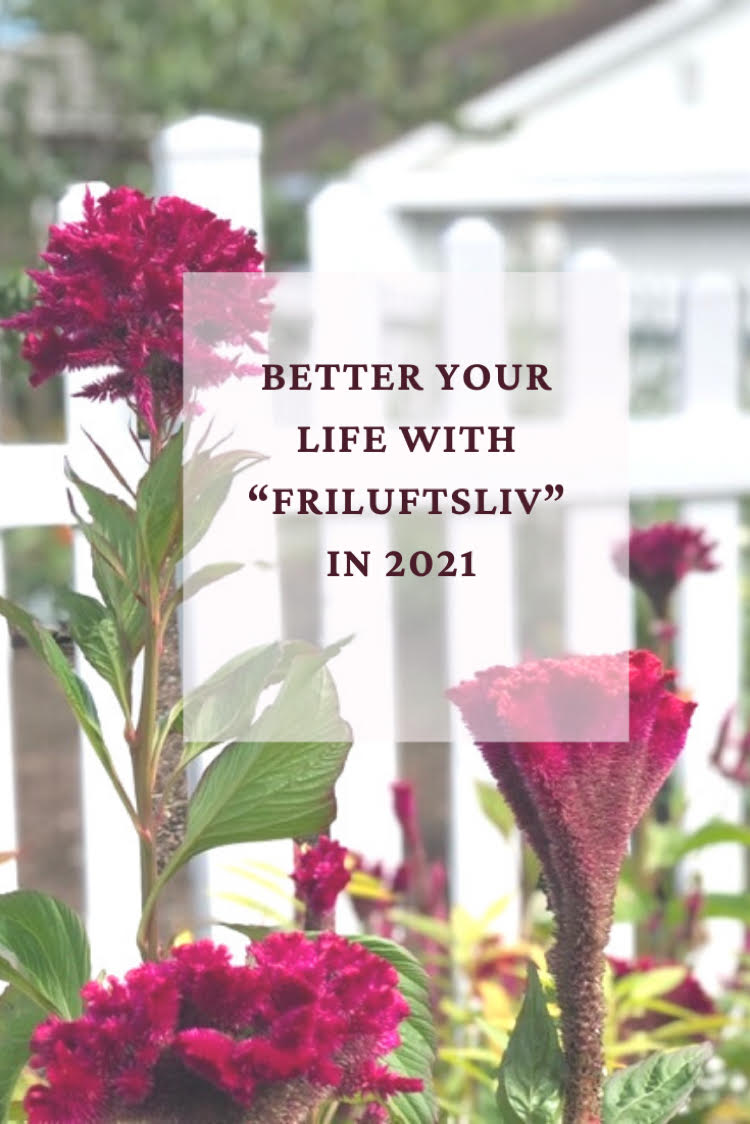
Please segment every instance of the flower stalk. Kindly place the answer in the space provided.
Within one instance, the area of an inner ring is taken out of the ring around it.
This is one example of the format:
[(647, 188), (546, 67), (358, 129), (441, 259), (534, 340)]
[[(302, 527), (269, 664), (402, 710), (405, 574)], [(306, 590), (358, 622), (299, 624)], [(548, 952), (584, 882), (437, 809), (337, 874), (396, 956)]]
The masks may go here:
[[(541, 863), (551, 910), (557, 922), (557, 940), (549, 956), (560, 1006), (565, 1069), (564, 1124), (598, 1124), (603, 1075), (604, 951), (611, 928), (618, 875), (633, 830), (667, 776), (683, 746), (694, 706), (669, 690), (671, 678), (651, 651), (639, 651), (617, 656), (598, 656), (536, 661), (515, 668), (493, 667), (449, 691), (449, 698), (457, 704), (494, 777)], [(564, 741), (572, 713), (580, 709), (595, 719), (601, 741)], [(612, 741), (612, 718), (626, 697), (629, 710), (629, 741)]]
[[(156, 837), (153, 800), (154, 758), (160, 661), (161, 623), (156, 605), (152, 627), (148, 634), (144, 654), (143, 688), (140, 714), (133, 750), (133, 770), (137, 809), (141, 828), (140, 841), (141, 867), (141, 903), (144, 908), (155, 885), (157, 873)], [(151, 911), (145, 934), (139, 947), (144, 959), (156, 960), (159, 952), (157, 915), (155, 906)]]

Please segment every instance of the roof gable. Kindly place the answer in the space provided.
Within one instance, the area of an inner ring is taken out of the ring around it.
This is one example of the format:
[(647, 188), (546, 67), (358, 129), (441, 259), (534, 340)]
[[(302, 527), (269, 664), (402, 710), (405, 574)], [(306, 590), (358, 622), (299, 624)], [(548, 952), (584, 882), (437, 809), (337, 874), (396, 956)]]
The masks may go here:
[(464, 106), (458, 116), (465, 129), (424, 130), (355, 164), (354, 174), (385, 193), (392, 205), (441, 209), (447, 206), (620, 206), (747, 202), (750, 197), (750, 157), (739, 140), (743, 130), (742, 107), (750, 98), (750, 71), (747, 66), (747, 45), (750, 41), (750, 0), (670, 0), (567, 52), (551, 62)]

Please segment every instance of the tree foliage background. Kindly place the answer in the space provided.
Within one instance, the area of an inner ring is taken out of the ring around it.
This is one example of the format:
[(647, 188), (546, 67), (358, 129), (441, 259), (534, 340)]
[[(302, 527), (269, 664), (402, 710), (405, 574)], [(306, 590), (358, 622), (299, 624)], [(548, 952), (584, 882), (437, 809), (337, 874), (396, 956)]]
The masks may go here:
[[(509, 61), (482, 47), (482, 28), (510, 19), (535, 18), (572, 4), (572, 0), (135, 0), (0, 0), (0, 29), (23, 25), (42, 36), (75, 36), (86, 44), (93, 69), (97, 101), (91, 113), (106, 109), (112, 126), (41, 136), (31, 123), (36, 84), (56, 80), (54, 50), (25, 49), (10, 81), (0, 69), (2, 96), (0, 135), (0, 308), (6, 315), (29, 292), (16, 281), (19, 270), (33, 262), (53, 215), (53, 204), (71, 180), (96, 179), (152, 190), (149, 143), (161, 126), (184, 115), (208, 111), (254, 120), (263, 127), (267, 151), (281, 128), (300, 114), (366, 100), (372, 132), (379, 144), (426, 120), (449, 119), (463, 99), (500, 81)], [(14, 338), (0, 338), (0, 362), (6, 409), (1, 423), (5, 437), (55, 439), (60, 436), (60, 403), (53, 387), (28, 395)], [(305, 198), (284, 196), (274, 178), (267, 176), (264, 191), (266, 239), (271, 267), (277, 268), (304, 260), (306, 255)], [(310, 189), (353, 159), (351, 143), (332, 125), (313, 167), (305, 168)], [(473, 47), (454, 57), (445, 52), (458, 36), (472, 29)], [(64, 82), (58, 77), (60, 92), (55, 105), (65, 105)]]
[[(507, 61), (472, 52), (458, 64), (447, 67), (439, 48), (465, 30), (484, 21), (531, 16), (564, 6), (569, 0), (381, 0), (185, 0), (6, 0), (6, 10), (13, 19), (30, 21), (41, 33), (74, 33), (90, 46), (102, 98), (112, 110), (117, 135), (132, 138), (130, 145), (98, 143), (96, 178), (150, 187), (146, 141), (161, 125), (179, 116), (202, 111), (232, 114), (257, 121), (269, 135), (281, 124), (310, 107), (322, 109), (348, 98), (366, 98), (375, 109), (378, 137), (384, 140), (417, 123), (450, 115), (462, 98), (500, 81)], [(13, 127), (5, 130), (0, 188), (3, 204), (44, 193), (54, 195), (66, 180), (88, 174), (86, 153), (37, 145), (24, 127), (24, 90), (14, 88)], [(308, 169), (312, 174), (327, 174), (346, 164), (352, 153), (332, 135), (325, 167)], [(288, 254), (282, 238), (279, 251)]]

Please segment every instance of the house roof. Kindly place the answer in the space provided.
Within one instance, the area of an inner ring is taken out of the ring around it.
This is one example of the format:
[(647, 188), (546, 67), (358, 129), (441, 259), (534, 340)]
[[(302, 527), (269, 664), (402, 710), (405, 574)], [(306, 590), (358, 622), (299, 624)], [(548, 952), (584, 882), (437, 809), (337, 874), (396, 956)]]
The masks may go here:
[[(572, 5), (558, 11), (489, 19), (473, 26), (430, 52), (426, 71), (437, 74), (449, 70), (477, 90), (507, 81), (552, 58), (571, 47), (639, 12), (657, 5), (657, 0), (574, 0)], [(387, 127), (377, 105), (365, 96), (344, 97), (329, 107), (312, 107), (281, 124), (270, 133), (266, 147), (268, 166), (274, 174), (288, 175), (330, 165), (345, 152), (352, 159), (392, 140), (399, 134), (395, 126)]]
[(741, 107), (750, 95), (750, 79), (742, 46), (750, 33), (750, 0), (664, 0), (647, 6), (528, 69), (457, 109), (453, 127), (431, 123), (358, 160), (351, 169), (354, 178), (376, 192), (386, 205), (397, 209), (452, 210), (457, 208), (510, 209), (747, 205), (750, 198), (750, 156), (736, 140), (744, 129)]

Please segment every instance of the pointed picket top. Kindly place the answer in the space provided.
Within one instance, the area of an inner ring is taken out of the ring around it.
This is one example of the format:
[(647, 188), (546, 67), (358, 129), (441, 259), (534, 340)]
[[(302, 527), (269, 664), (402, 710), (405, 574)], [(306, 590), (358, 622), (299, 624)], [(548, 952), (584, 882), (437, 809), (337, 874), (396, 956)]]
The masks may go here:
[(457, 268), (462, 271), (479, 269), (485, 271), (502, 271), (504, 267), (505, 243), (503, 234), (492, 222), (480, 217), (463, 217), (451, 223), (442, 236), (443, 250), (445, 257), (445, 268)]
[(262, 210), (260, 164), (262, 133), (259, 127), (251, 122), (207, 114), (200, 114), (175, 123), (162, 130), (152, 144), (155, 193), (159, 195), (177, 195), (211, 211), (235, 224), (256, 230), (262, 244)]
[(397, 216), (385, 206), (377, 195), (357, 182), (340, 180), (328, 183), (312, 198), (308, 206), (308, 252), (311, 270), (361, 272), (385, 274), (410, 273), (416, 266), (414, 248)]
[(616, 270), (620, 268), (617, 261), (609, 251), (601, 247), (591, 246), (576, 251), (569, 256), (566, 263), (568, 269), (573, 270), (590, 272), (606, 270)]
[(174, 123), (160, 131), (154, 143), (154, 154), (177, 156), (219, 154), (242, 154), (258, 156), (262, 148), (262, 131), (255, 123), (211, 114), (199, 114)]

